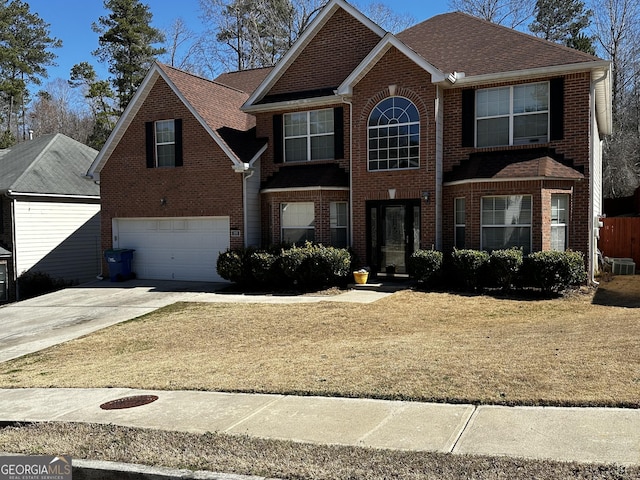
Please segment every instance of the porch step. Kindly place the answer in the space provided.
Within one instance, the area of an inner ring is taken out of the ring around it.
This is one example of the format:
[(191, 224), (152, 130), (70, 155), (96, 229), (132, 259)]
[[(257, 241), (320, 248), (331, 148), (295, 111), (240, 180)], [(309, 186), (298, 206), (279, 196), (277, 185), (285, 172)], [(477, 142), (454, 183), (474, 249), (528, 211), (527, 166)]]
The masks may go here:
[(352, 283), (348, 285), (348, 288), (358, 290), (363, 290), (383, 292), (391, 292), (391, 293), (412, 288), (417, 284), (414, 280), (406, 278), (389, 280), (380, 278), (370, 278), (366, 284), (360, 284)]

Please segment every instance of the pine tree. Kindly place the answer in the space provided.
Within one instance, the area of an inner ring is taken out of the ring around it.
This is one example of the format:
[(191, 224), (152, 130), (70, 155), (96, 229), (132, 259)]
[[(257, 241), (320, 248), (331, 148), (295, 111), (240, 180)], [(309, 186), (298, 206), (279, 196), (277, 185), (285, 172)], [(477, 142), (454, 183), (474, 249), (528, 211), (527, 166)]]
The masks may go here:
[(109, 64), (109, 71), (114, 77), (112, 82), (117, 94), (120, 112), (123, 112), (157, 56), (166, 52), (163, 48), (155, 48), (152, 44), (164, 42), (164, 34), (159, 30), (151, 26), (152, 15), (148, 6), (141, 3), (137, 0), (104, 0), (104, 7), (111, 12), (108, 16), (100, 17), (97, 22), (92, 24), (93, 31), (99, 34), (99, 48), (92, 53), (102, 62)]
[(595, 52), (591, 39), (584, 34), (584, 30), (591, 24), (590, 18), (593, 12), (585, 9), (585, 3), (580, 0), (537, 0), (534, 12), (535, 20), (530, 26), (530, 31), (541, 38), (592, 54)]
[(6, 0), (0, 3), (0, 95), (6, 124), (6, 128), (2, 144), (10, 143), (13, 135), (11, 131), (11, 123), (14, 112), (21, 108), (24, 116), (24, 108), (28, 98), (28, 85), (32, 84), (39, 85), (42, 79), (47, 77), (46, 67), (54, 64), (56, 55), (48, 49), (60, 47), (63, 42), (50, 35), (49, 25), (36, 14), (31, 12), (28, 4), (18, 0), (12, 0), (9, 4)]

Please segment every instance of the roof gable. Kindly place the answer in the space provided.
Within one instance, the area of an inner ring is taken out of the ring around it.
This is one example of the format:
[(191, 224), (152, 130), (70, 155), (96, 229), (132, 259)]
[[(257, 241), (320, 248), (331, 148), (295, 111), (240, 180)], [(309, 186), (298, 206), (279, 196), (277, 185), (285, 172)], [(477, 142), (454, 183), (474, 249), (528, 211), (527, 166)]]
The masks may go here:
[(0, 191), (25, 194), (65, 196), (99, 197), (99, 187), (93, 182), (87, 180), (84, 176), (87, 170), (98, 154), (96, 150), (62, 134), (49, 134), (19, 144), (6, 150), (0, 158)]
[(353, 88), (376, 64), (392, 47), (394, 47), (430, 74), (434, 84), (445, 80), (445, 74), (416, 53), (391, 33), (387, 33), (383, 39), (378, 44), (351, 74), (345, 79), (336, 92), (341, 95), (348, 95), (352, 93)]
[[(88, 175), (93, 176), (99, 173), (122, 138), (139, 110), (146, 100), (157, 81), (164, 81), (200, 123), (225, 153), (235, 166), (241, 167), (246, 163), (253, 161), (266, 147), (265, 141), (256, 140), (253, 131), (256, 118), (241, 111), (240, 107), (249, 95), (237, 89), (156, 62), (150, 70), (93, 163), (89, 169)], [(234, 146), (227, 143), (224, 139), (230, 137), (228, 130), (233, 130)], [(245, 142), (238, 142), (239, 135), (245, 135)], [(241, 151), (234, 150), (235, 145), (242, 145)], [(220, 132), (224, 128), (228, 135), (223, 136)]]
[[(381, 39), (387, 32), (365, 16), (355, 8), (343, 0), (331, 0), (319, 13), (303, 33), (270, 73), (244, 104), (243, 109), (248, 109), (257, 104), (266, 96), (298, 58), (321, 30), (338, 11), (344, 12), (362, 24), (375, 35)], [(341, 79), (330, 87), (337, 87)], [(351, 72), (346, 72), (345, 76), (349, 74)]]

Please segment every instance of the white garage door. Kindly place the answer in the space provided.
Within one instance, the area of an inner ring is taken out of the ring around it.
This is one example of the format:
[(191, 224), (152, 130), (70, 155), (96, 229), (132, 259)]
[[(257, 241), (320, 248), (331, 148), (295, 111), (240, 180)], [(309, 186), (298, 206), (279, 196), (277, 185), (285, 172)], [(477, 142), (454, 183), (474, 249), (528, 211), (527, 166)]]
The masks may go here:
[(201, 217), (197, 218), (177, 218), (113, 219), (113, 248), (129, 248), (135, 250), (131, 268), (138, 278), (150, 279), (197, 281), (225, 281), (217, 274), (216, 264), (219, 253), (229, 248), (230, 242), (230, 226), (228, 217)]

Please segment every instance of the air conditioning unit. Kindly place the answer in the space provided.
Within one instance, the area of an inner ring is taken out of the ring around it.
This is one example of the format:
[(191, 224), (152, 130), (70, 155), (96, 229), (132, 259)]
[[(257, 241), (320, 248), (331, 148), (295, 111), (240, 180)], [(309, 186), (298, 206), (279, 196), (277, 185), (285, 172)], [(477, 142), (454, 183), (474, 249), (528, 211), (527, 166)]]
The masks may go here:
[(635, 273), (636, 265), (632, 258), (614, 258), (613, 261), (612, 273), (615, 275), (634, 275)]

